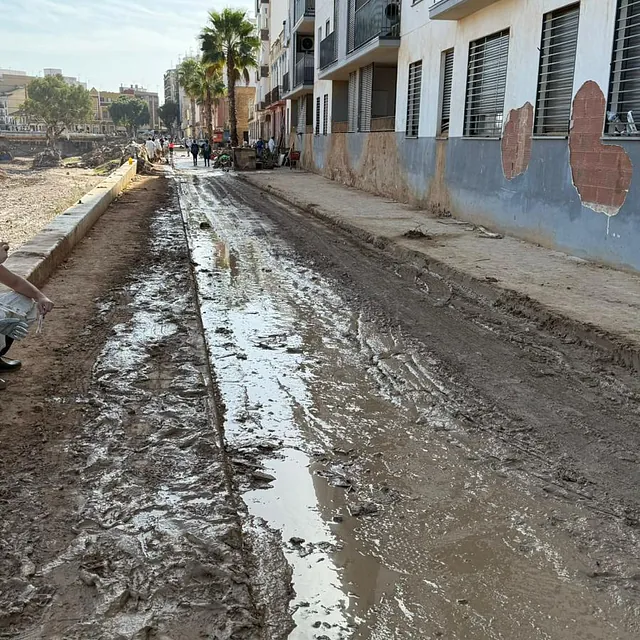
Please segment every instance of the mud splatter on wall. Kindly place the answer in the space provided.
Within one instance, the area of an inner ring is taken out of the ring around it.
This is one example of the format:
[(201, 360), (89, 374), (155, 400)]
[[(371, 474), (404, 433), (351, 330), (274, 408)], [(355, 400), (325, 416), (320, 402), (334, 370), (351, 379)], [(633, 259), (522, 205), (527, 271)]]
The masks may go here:
[(573, 104), (572, 123), (569, 137), (570, 161), (573, 183), (582, 201), (583, 205), (593, 210), (610, 216), (617, 214), (624, 203), (631, 183), (633, 169), (631, 161), (624, 149), (617, 145), (603, 144), (601, 140), (604, 124), (606, 104), (605, 96), (596, 82), (588, 81), (580, 89), (575, 96)]
[(526, 102), (521, 108), (510, 110), (501, 144), (502, 164), (504, 176), (510, 181), (526, 171), (530, 162), (531, 154), (534, 109), (531, 103)]

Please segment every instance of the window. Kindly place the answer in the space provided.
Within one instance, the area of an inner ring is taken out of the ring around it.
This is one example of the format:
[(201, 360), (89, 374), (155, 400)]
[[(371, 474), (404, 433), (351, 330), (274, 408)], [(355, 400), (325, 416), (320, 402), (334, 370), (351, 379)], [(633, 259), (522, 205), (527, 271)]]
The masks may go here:
[(354, 71), (349, 74), (348, 93), (348, 132), (354, 132), (357, 130), (358, 110), (358, 72)]
[(444, 136), (448, 136), (449, 132), (451, 101), (452, 81), (453, 75), (454, 49), (449, 49), (442, 54), (442, 84), (441, 95), (439, 135)]
[(315, 128), (315, 134), (316, 136), (320, 134), (320, 112), (321, 106), (320, 101), (320, 97), (316, 97), (316, 107)]
[(419, 121), (421, 92), (422, 60), (409, 64), (408, 94), (407, 103), (406, 136), (411, 137), (417, 137), (419, 129)]
[(329, 35), (330, 33), (330, 20), (328, 19), (325, 24), (325, 37)]
[(327, 135), (328, 131), (328, 118), (329, 102), (329, 98), (328, 94), (324, 94), (323, 114), (322, 131), (322, 135)]
[(500, 137), (502, 131), (509, 45), (509, 31), (506, 30), (472, 42), (469, 46), (467, 89), (465, 110), (464, 135), (474, 137)]
[(618, 0), (615, 24), (613, 52), (607, 114), (607, 124), (606, 133), (610, 135), (625, 135), (636, 136), (640, 135), (637, 128), (636, 120), (640, 118), (640, 3), (636, 0)]
[(535, 135), (567, 135), (569, 128), (578, 31), (580, 5), (576, 4), (544, 15), (543, 22), (542, 37), (540, 49), (541, 54), (540, 58), (534, 130)]
[(373, 64), (360, 68), (360, 81), (359, 104), (359, 112), (358, 131), (365, 132), (369, 132), (371, 128), (372, 100), (373, 70)]

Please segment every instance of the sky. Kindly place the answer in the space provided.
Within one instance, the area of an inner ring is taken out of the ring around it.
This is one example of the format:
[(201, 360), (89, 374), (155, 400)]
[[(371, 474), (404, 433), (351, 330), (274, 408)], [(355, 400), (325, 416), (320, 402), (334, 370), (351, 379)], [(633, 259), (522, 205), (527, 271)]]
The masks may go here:
[(162, 103), (164, 90), (163, 77), (166, 70), (175, 66), (185, 54), (198, 52), (197, 36), (207, 20), (207, 12), (212, 9), (219, 10), (227, 6), (245, 9), (253, 14), (255, 2), (250, 0), (134, 0), (0, 0), (0, 67), (25, 71), (30, 75), (42, 75), (43, 68), (60, 68), (66, 76), (75, 76), (88, 85), (107, 91), (118, 91), (120, 85), (137, 84), (158, 92)]

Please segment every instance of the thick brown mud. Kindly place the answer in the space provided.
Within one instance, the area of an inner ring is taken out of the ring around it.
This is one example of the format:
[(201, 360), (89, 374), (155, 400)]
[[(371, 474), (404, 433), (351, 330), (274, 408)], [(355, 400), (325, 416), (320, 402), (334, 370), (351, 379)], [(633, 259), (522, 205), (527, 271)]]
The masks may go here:
[[(291, 604), (296, 627), (289, 638), (536, 638), (637, 638), (639, 593), (637, 462), (638, 383), (626, 370), (614, 366), (598, 353), (540, 331), (535, 324), (494, 309), (449, 285), (281, 204), (232, 176), (184, 169), (177, 169), (181, 205), (187, 224), (208, 349), (224, 416), (226, 448), (251, 519), (245, 526), (257, 551), (263, 539), (280, 540), (291, 569), (295, 595)], [(272, 585), (269, 559), (262, 557), (262, 596), (267, 599)]]

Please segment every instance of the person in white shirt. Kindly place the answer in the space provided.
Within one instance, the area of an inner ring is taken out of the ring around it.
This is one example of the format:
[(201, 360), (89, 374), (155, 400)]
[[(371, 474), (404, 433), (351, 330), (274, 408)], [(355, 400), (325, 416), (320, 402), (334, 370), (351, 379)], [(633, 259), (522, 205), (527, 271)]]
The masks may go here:
[(156, 146), (154, 142), (150, 136), (146, 141), (145, 145), (148, 157), (150, 162), (154, 162), (155, 158), (156, 150)]
[(276, 145), (274, 137), (272, 135), (268, 142), (268, 147), (271, 154), (273, 154), (275, 153)]

